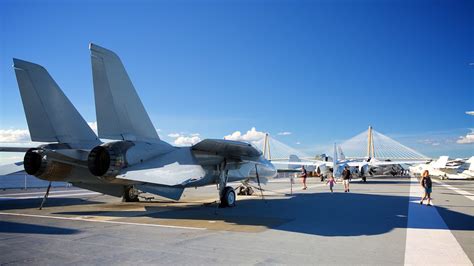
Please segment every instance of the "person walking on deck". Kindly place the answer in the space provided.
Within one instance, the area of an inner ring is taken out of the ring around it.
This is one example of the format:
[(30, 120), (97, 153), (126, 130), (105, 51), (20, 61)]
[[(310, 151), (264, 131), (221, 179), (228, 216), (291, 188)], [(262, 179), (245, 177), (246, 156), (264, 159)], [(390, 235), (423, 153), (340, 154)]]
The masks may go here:
[(424, 190), (424, 194), (420, 202), (420, 204), (423, 204), (423, 202), (426, 198), (427, 200), (427, 206), (431, 206), (431, 201), (432, 185), (432, 181), (428, 170), (425, 170), (422, 175), (422, 177), (420, 183)]
[(350, 166), (346, 166), (342, 173), (343, 182), (344, 186), (344, 191), (346, 192), (350, 192), (349, 185), (351, 177), (351, 173), (349, 167)]
[(302, 170), (300, 176), (303, 180), (302, 179), (303, 185), (303, 190), (306, 190), (307, 189), (306, 180), (307, 176), (307, 172), (304, 166), (302, 166)]
[(328, 184), (331, 192), (333, 192), (333, 188), (336, 183), (336, 181), (333, 176), (332, 171), (329, 171), (328, 175), (327, 176), (327, 180), (326, 184)]

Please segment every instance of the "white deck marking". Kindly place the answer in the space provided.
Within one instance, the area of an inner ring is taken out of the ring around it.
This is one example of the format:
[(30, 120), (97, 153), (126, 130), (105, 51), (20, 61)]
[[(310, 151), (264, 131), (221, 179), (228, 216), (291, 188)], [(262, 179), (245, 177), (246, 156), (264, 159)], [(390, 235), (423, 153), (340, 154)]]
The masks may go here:
[[(6, 194), (0, 194), (1, 197), (8, 196), (15, 196), (32, 195), (40, 194), (44, 195), (45, 193), (45, 191), (41, 191), (37, 192), (20, 193)], [(67, 193), (72, 192), (84, 192), (88, 190), (79, 189), (81, 190), (67, 190), (57, 191), (51, 190), (50, 193), (51, 194)]]
[(126, 225), (143, 226), (150, 227), (156, 227), (171, 228), (178, 229), (199, 230), (208, 230), (205, 228), (197, 227), (175, 226), (170, 225), (152, 224), (140, 223), (126, 222), (106, 220), (101, 220), (89, 219), (78, 217), (64, 217), (56, 216), (42, 215), (28, 214), (14, 213), (0, 212), (0, 215), (16, 216), (25, 217), (43, 218), (50, 219), (64, 220), (75, 221), (92, 222), (103, 223), (115, 224)]
[[(99, 195), (102, 193), (92, 192), (86, 192), (82, 193), (64, 194), (53, 195), (49, 195), (48, 198), (58, 198), (69, 197), (82, 196), (95, 195)], [(44, 196), (44, 192), (43, 195), (30, 196), (20, 197), (6, 197), (0, 196), (0, 201), (5, 200), (13, 200), (30, 199), (43, 198)]]
[(473, 265), (468, 257), (439, 214), (435, 206), (431, 207), (419, 204), (420, 196), (422, 192), (421, 188), (416, 178), (411, 178), (412, 183), (410, 187), (410, 197), (408, 213), (407, 231), (405, 253), (405, 265)]
[(440, 181), (436, 180), (433, 179), (433, 181), (444, 187), (445, 187), (454, 191), (461, 195), (462, 195), (470, 199), (470, 200), (474, 200), (474, 194), (468, 192), (458, 188), (452, 186), (444, 183)]
[[(293, 184), (293, 192), (308, 191), (308, 189), (319, 187), (323, 187), (327, 185), (324, 184), (319, 184), (311, 185), (307, 185), (307, 189), (305, 190), (304, 191), (301, 187), (301, 183), (297, 184)], [(291, 191), (291, 187), (289, 188), (281, 189), (269, 191), (269, 190), (266, 191), (270, 192), (277, 192), (282, 193), (286, 192), (287, 193)], [(265, 193), (265, 190), (264, 191)]]

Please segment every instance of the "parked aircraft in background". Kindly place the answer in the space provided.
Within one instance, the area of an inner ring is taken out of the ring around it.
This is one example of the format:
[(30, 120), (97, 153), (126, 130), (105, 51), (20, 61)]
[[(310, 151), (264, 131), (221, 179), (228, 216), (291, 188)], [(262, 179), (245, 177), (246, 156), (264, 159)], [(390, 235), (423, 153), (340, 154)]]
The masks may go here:
[(453, 179), (474, 179), (474, 155), (467, 160), (463, 160), (457, 159), (453, 160), (449, 160), (448, 156), (441, 156), (438, 160), (425, 164), (421, 164), (415, 165), (410, 167), (410, 172), (415, 175), (421, 175), (425, 170), (429, 171), (430, 175), (434, 176), (438, 176), (442, 178)]
[(343, 168), (349, 167), (352, 174), (361, 177), (365, 177), (369, 175), (382, 174), (396, 174), (405, 169), (401, 165), (413, 164), (423, 162), (419, 160), (407, 160), (381, 161), (374, 158), (362, 159), (346, 159), (341, 147), (335, 144), (333, 157), (331, 158), (326, 157), (327, 161), (307, 159), (301, 159), (294, 155), (291, 154), (288, 161), (282, 160), (274, 160), (270, 161), (277, 167), (278, 172), (295, 171), (301, 171), (301, 167), (304, 166), (309, 171), (315, 171), (324, 175), (331, 169), (333, 170), (333, 175), (338, 179), (342, 174)]
[[(127, 201), (137, 201), (140, 191), (146, 192), (176, 200), (180, 198), (185, 188), (217, 184), (221, 206), (226, 207), (235, 205), (236, 196), (233, 187), (226, 186), (228, 182), (253, 179), (259, 182), (276, 176), (276, 171), (273, 165), (263, 157), (261, 151), (250, 144), (242, 142), (218, 139), (206, 139), (190, 147), (175, 147), (160, 139), (120, 59), (115, 53), (99, 46), (90, 44), (98, 133), (97, 137), (45, 69), (38, 65), (14, 58), (14, 66), (32, 141), (51, 142), (31, 149), (3, 147), (0, 151), (26, 151), (23, 163), (5, 166), (3, 174), (24, 170), (29, 174), (48, 181), (62, 181), (71, 183), (75, 186), (110, 195), (122, 197)], [(99, 138), (113, 140), (102, 144)]]
[(447, 178), (447, 174), (455, 174), (457, 169), (458, 167), (459, 169), (459, 164), (450, 166), (449, 163), (450, 163), (449, 158), (448, 156), (440, 156), (438, 160), (433, 161), (426, 163), (417, 164), (410, 167), (409, 168), (410, 173), (414, 175), (422, 175), (422, 174), (425, 170), (429, 170), (430, 175), (435, 176), (439, 176), (443, 178)]
[(465, 162), (458, 167), (455, 174), (447, 174), (448, 179), (474, 179), (474, 156), (472, 156)]

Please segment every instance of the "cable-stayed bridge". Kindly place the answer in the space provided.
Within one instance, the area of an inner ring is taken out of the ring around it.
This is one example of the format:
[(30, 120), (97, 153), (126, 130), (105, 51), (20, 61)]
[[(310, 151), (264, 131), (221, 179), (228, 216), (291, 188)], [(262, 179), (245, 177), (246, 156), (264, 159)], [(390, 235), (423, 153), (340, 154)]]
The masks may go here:
[(310, 159), (308, 158), (315, 159), (315, 154), (311, 155), (301, 151), (286, 144), (272, 137), (267, 133), (264, 139), (256, 143), (254, 143), (258, 148), (262, 149), (263, 152), (266, 158), (272, 160), (288, 160), (291, 155), (295, 155), (302, 159)]
[(343, 142), (339, 145), (347, 158), (375, 158), (381, 160), (425, 160), (430, 158), (427, 156), (411, 148), (406, 146), (383, 134), (374, 130), (371, 126), (365, 131)]
[[(383, 134), (374, 130), (370, 125), (368, 129), (355, 136), (339, 144), (340, 149), (346, 158), (353, 159), (374, 158), (380, 160), (425, 160), (430, 158), (427, 156), (411, 148), (406, 146)], [(266, 158), (273, 160), (287, 160), (291, 155), (295, 155), (302, 159), (315, 159), (316, 153), (310, 154), (303, 152), (280, 141), (267, 134), (265, 138), (261, 140), (252, 143), (262, 150)], [(332, 156), (333, 151), (329, 151), (325, 154)], [(338, 158), (341, 158), (341, 154), (338, 154)]]

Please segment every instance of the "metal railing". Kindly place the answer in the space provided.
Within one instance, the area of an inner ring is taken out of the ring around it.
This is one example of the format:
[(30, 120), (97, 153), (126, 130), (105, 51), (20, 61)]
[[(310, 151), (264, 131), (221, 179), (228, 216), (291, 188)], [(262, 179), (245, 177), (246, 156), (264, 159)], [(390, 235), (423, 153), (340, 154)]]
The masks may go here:
[[(45, 188), (49, 185), (49, 181), (41, 180), (36, 177), (25, 174), (13, 174), (7, 175), (0, 176), (0, 189), (20, 189), (41, 188)], [(68, 187), (72, 185), (65, 182), (52, 182), (52, 187)]]

